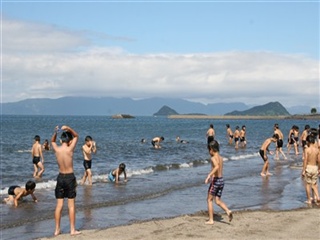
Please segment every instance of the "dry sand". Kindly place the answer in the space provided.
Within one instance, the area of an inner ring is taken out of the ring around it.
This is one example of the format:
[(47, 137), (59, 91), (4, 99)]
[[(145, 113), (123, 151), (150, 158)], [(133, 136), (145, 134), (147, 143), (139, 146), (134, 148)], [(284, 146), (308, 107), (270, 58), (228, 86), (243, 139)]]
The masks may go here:
[[(99, 230), (83, 230), (81, 235), (73, 236), (66, 234), (61, 234), (53, 239), (86, 239), (94, 240), (99, 239), (122, 240), (138, 240), (142, 239), (159, 240), (167, 240), (172, 239), (176, 240), (197, 239), (237, 239), (241, 240), (262, 239), (320, 239), (320, 207), (313, 206), (312, 208), (286, 211), (248, 211), (234, 212), (234, 217), (231, 223), (228, 222), (228, 218), (225, 214), (219, 215), (215, 215), (215, 225), (207, 225), (204, 224), (207, 219), (207, 212), (202, 212), (192, 215), (186, 215), (170, 219), (154, 220), (143, 222), (139, 222), (128, 225)], [(51, 239), (53, 238), (42, 238), (45, 239)]]

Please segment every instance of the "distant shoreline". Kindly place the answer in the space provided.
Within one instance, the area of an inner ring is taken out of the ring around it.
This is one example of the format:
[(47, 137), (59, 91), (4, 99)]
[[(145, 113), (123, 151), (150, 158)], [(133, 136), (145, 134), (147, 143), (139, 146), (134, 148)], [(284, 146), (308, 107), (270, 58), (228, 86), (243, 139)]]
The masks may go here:
[(320, 114), (312, 114), (300, 115), (280, 116), (228, 116), (222, 115), (224, 116), (214, 115), (191, 115), (193, 114), (186, 115), (180, 114), (182, 115), (168, 115), (168, 118), (173, 119), (211, 119), (230, 120), (242, 119), (249, 120), (255, 120), (274, 119), (279, 119), (308, 120), (320, 120)]

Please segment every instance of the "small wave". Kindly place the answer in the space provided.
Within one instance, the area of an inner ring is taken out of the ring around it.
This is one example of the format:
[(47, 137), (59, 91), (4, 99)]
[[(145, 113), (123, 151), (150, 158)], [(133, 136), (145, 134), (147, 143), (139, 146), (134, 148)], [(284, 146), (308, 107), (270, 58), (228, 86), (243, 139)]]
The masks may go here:
[(18, 153), (26, 153), (26, 152), (30, 153), (31, 151), (31, 149), (27, 149), (29, 150), (17, 150)]
[(259, 156), (259, 153), (254, 153), (250, 154), (246, 154), (237, 156), (232, 156), (228, 159), (233, 160), (240, 160), (252, 158)]

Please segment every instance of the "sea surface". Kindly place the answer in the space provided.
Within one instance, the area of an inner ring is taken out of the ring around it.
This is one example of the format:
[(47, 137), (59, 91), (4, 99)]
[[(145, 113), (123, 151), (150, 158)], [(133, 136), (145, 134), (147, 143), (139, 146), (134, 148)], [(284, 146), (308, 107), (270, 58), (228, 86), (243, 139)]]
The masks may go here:
[[(320, 122), (313, 120), (221, 120), (199, 119), (170, 119), (163, 117), (138, 117), (131, 119), (113, 119), (109, 116), (25, 116), (1, 115), (1, 198), (7, 197), (8, 187), (12, 185), (24, 186), (26, 181), (32, 179), (33, 167), (31, 156), (31, 149), (35, 135), (40, 135), (42, 144), (45, 139), (50, 140), (56, 125), (69, 125), (78, 132), (79, 138), (74, 157), (74, 170), (78, 183), (84, 172), (81, 148), (87, 135), (91, 135), (97, 144), (98, 151), (93, 157), (92, 171), (94, 184), (92, 186), (78, 185), (76, 201), (76, 226), (77, 230), (104, 228), (131, 223), (136, 221), (165, 218), (207, 210), (206, 200), (208, 185), (203, 183), (210, 170), (209, 155), (206, 146), (206, 132), (210, 124), (214, 124), (217, 139), (220, 144), (220, 152), (224, 159), (224, 172), (225, 186), (222, 199), (232, 211), (263, 209), (263, 210), (287, 210), (307, 207), (304, 202), (306, 198), (303, 183), (300, 176), (302, 161), (301, 153), (297, 157), (292, 148), (287, 160), (274, 160), (274, 156), (270, 156), (270, 170), (274, 175), (267, 178), (259, 176), (264, 163), (258, 153), (260, 147), (264, 140), (273, 135), (273, 123), (278, 123), (285, 136), (284, 152), (287, 153), (286, 143), (289, 130), (294, 124), (300, 127), (300, 133), (306, 124), (316, 128)], [(58, 170), (54, 153), (50, 151), (44, 151), (45, 171), (41, 180), (35, 180), (37, 184), (35, 194), (39, 201), (35, 204), (30, 196), (25, 197), (18, 207), (3, 203), (1, 207), (1, 239), (33, 239), (54, 235), (54, 211), (56, 202), (54, 192)], [(237, 150), (227, 142), (226, 127), (227, 122), (233, 129), (237, 126), (247, 125), (247, 146)], [(122, 162), (127, 165), (128, 182), (117, 184), (106, 182), (107, 174)], [(61, 225), (63, 234), (69, 232), (69, 224), (67, 202), (65, 203)], [(150, 142), (154, 136), (161, 136), (165, 138), (160, 149), (153, 149)], [(176, 142), (176, 136), (189, 142), (185, 144)], [(215, 205), (215, 212), (224, 213), (221, 209)], [(276, 146), (272, 145), (269, 149), (274, 150)], [(141, 139), (146, 139), (146, 143), (141, 143)]]

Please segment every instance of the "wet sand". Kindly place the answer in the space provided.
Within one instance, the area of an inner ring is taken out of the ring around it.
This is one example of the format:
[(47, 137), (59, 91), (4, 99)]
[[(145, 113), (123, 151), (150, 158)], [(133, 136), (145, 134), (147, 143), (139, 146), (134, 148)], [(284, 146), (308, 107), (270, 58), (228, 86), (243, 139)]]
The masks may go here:
[(166, 239), (184, 240), (191, 239), (246, 239), (320, 239), (320, 207), (314, 205), (313, 207), (287, 211), (241, 211), (233, 213), (233, 221), (229, 223), (227, 215), (223, 214), (219, 214), (215, 215), (215, 221), (214, 225), (205, 225), (208, 216), (206, 211), (191, 215), (185, 215), (173, 218), (167, 219), (152, 220), (143, 222), (138, 222), (128, 225), (99, 230), (83, 230), (81, 235), (71, 236), (67, 233), (53, 238), (42, 238), (45, 239), (89, 239), (93, 240), (98, 239), (128, 240), (145, 239), (161, 240)]

